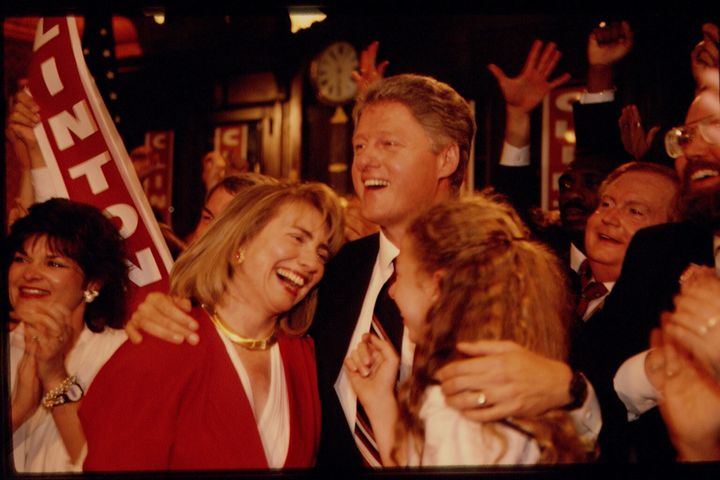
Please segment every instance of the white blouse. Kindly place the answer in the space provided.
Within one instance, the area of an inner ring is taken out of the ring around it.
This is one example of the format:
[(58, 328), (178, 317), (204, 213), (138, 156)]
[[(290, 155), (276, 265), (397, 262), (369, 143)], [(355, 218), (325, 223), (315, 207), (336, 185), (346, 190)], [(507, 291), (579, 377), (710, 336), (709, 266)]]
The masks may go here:
[[(82, 465), (82, 458), (76, 464), (72, 463), (50, 411), (39, 405), (34, 414), (16, 430), (13, 436), (13, 454), (16, 472), (80, 472)], [(124, 330), (105, 329), (102, 333), (95, 333), (85, 327), (78, 338), (77, 342), (66, 358), (65, 365), (69, 374), (77, 376), (78, 382), (86, 393), (98, 371), (127, 338)], [(21, 322), (10, 334), (10, 368), (11, 388), (14, 393), (18, 367), (24, 352), (24, 326)]]
[(290, 427), (288, 394), (283, 365), (279, 347), (277, 343), (270, 348), (271, 374), (268, 396), (263, 412), (258, 412), (253, 402), (253, 395), (252, 386), (247, 372), (239, 357), (234, 345), (218, 328), (218, 333), (237, 372), (254, 414), (258, 430), (269, 467), (277, 470), (284, 466), (289, 447)]
[(540, 455), (539, 449), (534, 439), (506, 425), (495, 423), (494, 428), (500, 437), (490, 430), (486, 424), (468, 419), (457, 410), (448, 406), (439, 386), (430, 386), (426, 392), (426, 397), (421, 408), (419, 416), (425, 427), (424, 446), (421, 459), (409, 445), (408, 465), (413, 466), (441, 466), (531, 464), (536, 463)]

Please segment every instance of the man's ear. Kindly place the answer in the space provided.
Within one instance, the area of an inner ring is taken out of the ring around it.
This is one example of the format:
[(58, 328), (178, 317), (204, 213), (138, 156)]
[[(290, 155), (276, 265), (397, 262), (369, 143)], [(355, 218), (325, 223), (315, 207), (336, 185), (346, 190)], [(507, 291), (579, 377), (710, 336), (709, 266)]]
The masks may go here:
[(455, 143), (445, 147), (438, 157), (438, 179), (447, 178), (453, 175), (457, 169), (459, 164), (459, 146)]

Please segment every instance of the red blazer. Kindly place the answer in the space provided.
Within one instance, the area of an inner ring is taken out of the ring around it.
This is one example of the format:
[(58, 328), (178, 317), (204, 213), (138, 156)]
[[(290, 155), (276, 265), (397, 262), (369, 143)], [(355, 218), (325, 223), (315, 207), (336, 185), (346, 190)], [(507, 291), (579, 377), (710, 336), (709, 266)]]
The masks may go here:
[[(198, 308), (192, 312), (200, 325), (198, 346), (176, 345), (146, 335), (142, 343), (136, 346), (127, 340), (97, 375), (82, 404), (79, 413), (88, 444), (88, 454), (84, 464), (84, 471), (255, 469), (268, 469), (267, 462), (250, 404), (234, 367), (216, 330), (202, 309)], [(288, 390), (290, 426), (289, 448), (284, 468), (308, 468), (314, 465), (319, 443), (321, 419), (313, 341), (308, 337), (298, 338), (280, 334), (278, 339)]]

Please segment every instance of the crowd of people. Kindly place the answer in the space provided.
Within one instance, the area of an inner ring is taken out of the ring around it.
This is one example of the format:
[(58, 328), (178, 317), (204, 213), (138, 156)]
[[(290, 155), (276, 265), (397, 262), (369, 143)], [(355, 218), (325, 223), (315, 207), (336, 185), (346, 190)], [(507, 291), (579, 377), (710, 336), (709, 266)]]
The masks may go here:
[[(697, 87), (683, 124), (666, 132), (643, 126), (637, 107), (616, 101), (612, 70), (633, 48), (633, 30), (626, 21), (596, 28), (588, 37), (586, 91), (572, 109), (578, 144), (574, 159), (559, 178), (559, 214), (555, 220), (533, 206), (526, 194), (531, 178), (531, 115), (550, 91), (568, 81), (566, 73), (551, 80), (561, 55), (556, 44), (534, 41), (521, 72), (512, 78), (496, 65), (489, 65), (506, 102), (505, 137), (498, 178), (492, 188), (471, 194), (460, 194), (477, 128), (470, 104), (449, 84), (415, 73), (384, 76), (388, 61), (377, 62), (378, 42), (367, 47), (353, 76), (359, 89), (353, 112), (352, 176), (356, 197), (346, 208), (331, 188), (319, 182), (291, 182), (253, 173), (221, 176), (208, 172), (202, 215), (193, 234), (175, 243), (169, 292), (150, 293), (134, 312), (126, 312), (127, 278), (123, 241), (113, 223), (94, 207), (55, 197), (33, 129), (42, 115), (27, 89), (19, 91), (8, 119), (7, 140), (28, 171), (9, 225), (8, 273), (11, 409), (14, 468), (20, 472), (211, 470), (465, 466), (600, 463), (609, 464), (720, 461), (720, 105), (717, 25), (707, 23), (689, 61)], [(662, 140), (668, 156), (657, 159), (649, 145)]]

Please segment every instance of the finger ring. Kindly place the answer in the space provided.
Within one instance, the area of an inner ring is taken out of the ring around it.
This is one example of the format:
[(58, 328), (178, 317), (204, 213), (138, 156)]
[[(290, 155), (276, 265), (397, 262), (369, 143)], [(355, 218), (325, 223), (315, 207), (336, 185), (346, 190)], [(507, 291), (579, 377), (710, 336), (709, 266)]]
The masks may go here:
[(484, 407), (487, 403), (487, 399), (486, 394), (482, 391), (480, 391), (477, 398), (477, 405), (480, 407)]

